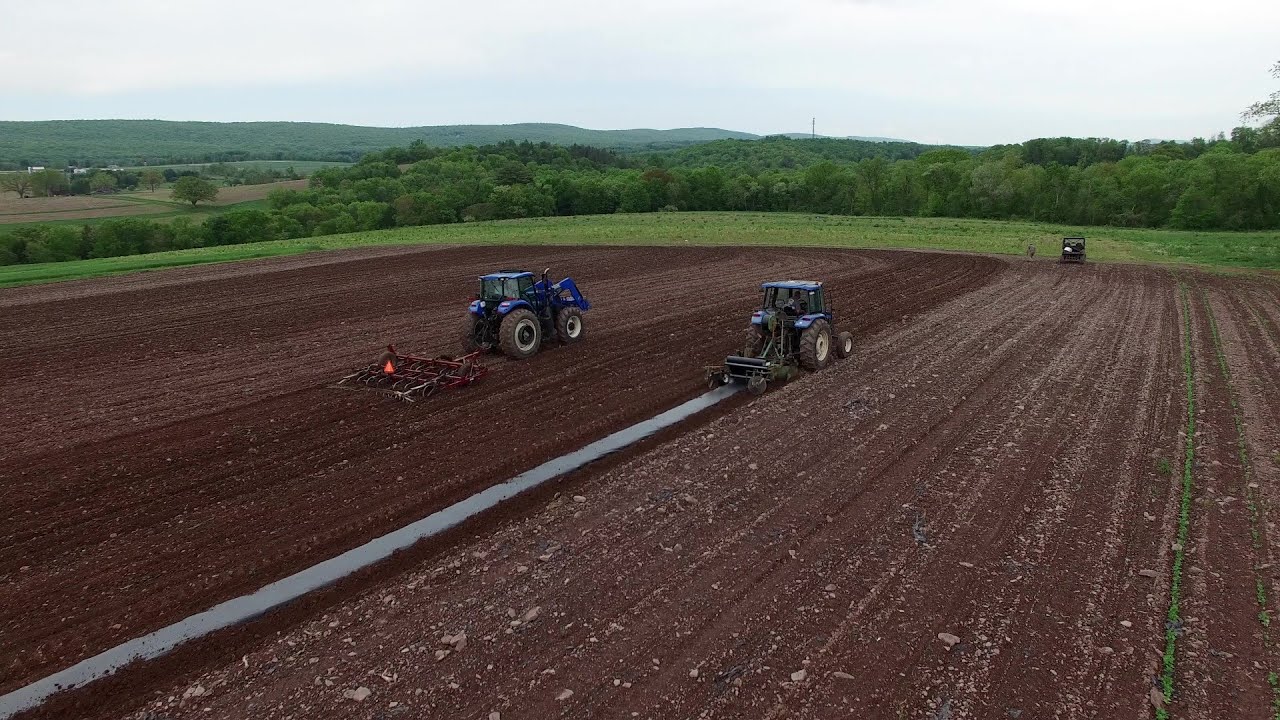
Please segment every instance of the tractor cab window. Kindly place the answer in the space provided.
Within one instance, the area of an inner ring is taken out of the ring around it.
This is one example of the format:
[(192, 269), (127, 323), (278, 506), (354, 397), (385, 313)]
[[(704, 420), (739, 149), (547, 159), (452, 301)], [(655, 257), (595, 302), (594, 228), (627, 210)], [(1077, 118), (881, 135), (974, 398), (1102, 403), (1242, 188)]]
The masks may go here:
[(783, 310), (791, 300), (791, 290), (784, 288), (777, 288), (771, 287), (765, 289), (764, 301), (762, 307), (766, 310)]
[[(481, 296), (482, 300), (498, 300), (519, 298), (521, 290), (518, 280), (514, 278), (492, 278), (482, 280)], [(527, 277), (521, 280), (529, 280)]]
[(532, 277), (527, 276), (518, 278), (517, 282), (519, 294), (518, 297), (521, 296), (532, 295), (532, 289), (534, 282)]
[(817, 305), (816, 293), (801, 289), (777, 288), (765, 288), (763, 309), (781, 311), (789, 315), (802, 315), (811, 312)]

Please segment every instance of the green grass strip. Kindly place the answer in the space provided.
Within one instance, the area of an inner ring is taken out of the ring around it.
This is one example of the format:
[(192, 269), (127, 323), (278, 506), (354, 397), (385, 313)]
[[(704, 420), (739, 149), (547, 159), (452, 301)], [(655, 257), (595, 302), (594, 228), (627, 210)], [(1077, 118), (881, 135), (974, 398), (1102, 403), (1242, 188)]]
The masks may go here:
[[(675, 212), (541, 218), (434, 225), (254, 243), (253, 248), (211, 259), (208, 248), (160, 253), (166, 266), (292, 254), (298, 252), (375, 246), (458, 245), (559, 245), (646, 246), (665, 245), (932, 249), (1020, 256), (1032, 242), (1039, 247), (1041, 258), (1057, 254), (1063, 234), (1085, 234), (1089, 239), (1089, 261), (1170, 263), (1249, 268), (1280, 268), (1280, 233), (1204, 233), (1093, 227), (1087, 228), (1028, 222), (938, 218), (903, 218), (832, 216), (790, 213), (710, 212)], [(106, 264), (94, 259), (36, 265), (0, 266), (0, 287), (111, 274), (156, 266), (147, 256), (127, 256)], [(258, 201), (138, 216), (149, 220), (166, 221), (182, 216), (197, 221), (232, 209), (265, 208), (266, 201)], [(58, 220), (45, 223), (86, 225), (109, 221), (112, 217), (83, 220)], [(1, 236), (22, 224), (0, 227)], [(63, 266), (54, 271), (46, 265)]]
[[(1178, 629), (1181, 625), (1180, 612), (1182, 573), (1188, 534), (1192, 491), (1192, 473), (1194, 461), (1195, 431), (1196, 426), (1195, 409), (1194, 369), (1192, 361), (1192, 339), (1191, 308), (1186, 285), (1180, 282), (1179, 286), (1184, 317), (1184, 342), (1183, 353), (1184, 375), (1187, 391), (1187, 420), (1186, 445), (1177, 535), (1177, 548), (1175, 552), (1171, 577), (1170, 601), (1166, 624), (1165, 652), (1163, 656), (1162, 691), (1167, 704), (1172, 700), (1174, 692), (1174, 678)], [(1164, 720), (1170, 716), (1167, 708), (1161, 707), (1156, 709), (1156, 718)]]

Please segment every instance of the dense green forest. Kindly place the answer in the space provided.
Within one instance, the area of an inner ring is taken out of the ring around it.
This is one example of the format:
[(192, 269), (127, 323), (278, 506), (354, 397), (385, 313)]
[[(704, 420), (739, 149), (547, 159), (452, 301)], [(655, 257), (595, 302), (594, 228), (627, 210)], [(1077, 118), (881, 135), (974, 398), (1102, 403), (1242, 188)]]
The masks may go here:
[(369, 155), (353, 166), (316, 170), (307, 190), (275, 190), (265, 210), (228, 211), (197, 225), (180, 219), (168, 224), (139, 219), (120, 219), (86, 227), (46, 226), (20, 229), (0, 239), (0, 264), (57, 261), (421, 225), (540, 216), (714, 210), (795, 211), (836, 214), (1019, 219), (1089, 225), (1239, 230), (1280, 228), (1280, 142), (1274, 121), (1268, 128), (1204, 142), (1147, 144), (1093, 139), (1044, 139), (981, 150), (835, 140), (796, 140), (780, 137), (753, 141), (727, 140), (644, 156), (591, 147), (509, 142), (480, 147), (438, 148), (422, 142)]
[(611, 149), (660, 150), (725, 138), (753, 138), (751, 134), (713, 128), (593, 130), (558, 124), (464, 125), (388, 128), (316, 123), (276, 122), (217, 123), (146, 120), (69, 120), (20, 122), (0, 121), (0, 170), (24, 169), (30, 166), (51, 167), (197, 163), (272, 160), (356, 161), (366, 154), (419, 141), (438, 147), (491, 144), (506, 141), (546, 142), (563, 145), (584, 144)]

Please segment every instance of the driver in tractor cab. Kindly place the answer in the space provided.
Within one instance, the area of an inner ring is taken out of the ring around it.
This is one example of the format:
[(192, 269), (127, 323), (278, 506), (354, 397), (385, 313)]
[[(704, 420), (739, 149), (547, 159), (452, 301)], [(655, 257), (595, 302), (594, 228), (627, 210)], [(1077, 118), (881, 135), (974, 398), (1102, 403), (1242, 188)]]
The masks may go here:
[(804, 291), (796, 289), (791, 291), (790, 296), (783, 309), (787, 314), (797, 316), (806, 314), (807, 310), (807, 304), (804, 298)]

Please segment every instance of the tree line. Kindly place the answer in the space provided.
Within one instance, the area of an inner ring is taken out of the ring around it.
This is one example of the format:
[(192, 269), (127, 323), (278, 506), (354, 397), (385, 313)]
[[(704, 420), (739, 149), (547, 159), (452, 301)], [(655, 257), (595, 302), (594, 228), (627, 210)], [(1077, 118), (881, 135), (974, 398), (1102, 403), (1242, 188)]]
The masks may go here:
[(983, 149), (930, 147), (911, 144), (805, 139), (724, 140), (674, 151), (640, 156), (584, 146), (505, 142), (481, 147), (439, 148), (420, 143), (368, 155), (355, 165), (316, 170), (306, 190), (274, 190), (265, 210), (234, 210), (215, 215), (202, 224), (128, 219), (75, 228), (50, 226), (22, 229), (0, 238), (0, 263), (42, 262), (435, 224), (529, 217), (668, 211), (774, 211), (836, 214), (1015, 219), (1071, 224), (1218, 230), (1280, 229), (1280, 123), (1272, 123), (1193, 143), (1137, 143), (1100, 139), (1057, 138)]
[(753, 134), (713, 128), (689, 128), (666, 130), (592, 130), (565, 125), (536, 123), (505, 125), (460, 125), (387, 128), (299, 122), (252, 122), (230, 123), (149, 120), (64, 120), (56, 121), (0, 121), (0, 170), (23, 170), (32, 165), (123, 166), (231, 162), (254, 160), (301, 160), (355, 162), (367, 154), (420, 139), (439, 147), (491, 144), (507, 140), (576, 144), (641, 151), (667, 149), (723, 138), (751, 138)]

